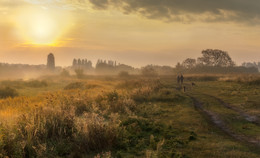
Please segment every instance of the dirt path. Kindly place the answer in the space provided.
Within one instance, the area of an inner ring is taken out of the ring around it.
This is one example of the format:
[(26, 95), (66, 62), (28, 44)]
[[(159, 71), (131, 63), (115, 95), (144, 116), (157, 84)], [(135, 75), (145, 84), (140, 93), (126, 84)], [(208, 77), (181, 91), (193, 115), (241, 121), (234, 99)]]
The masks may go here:
[(238, 113), (239, 113), (240, 116), (245, 118), (245, 120), (246, 120), (259, 126), (260, 126), (260, 121), (258, 117), (256, 116), (250, 115), (242, 111), (242, 110), (230, 105), (219, 98), (211, 95), (206, 94), (202, 94), (208, 96), (212, 98), (213, 98), (219, 102), (224, 106), (227, 108), (232, 110)]
[(225, 124), (225, 122), (216, 114), (210, 111), (203, 108), (203, 104), (200, 102), (195, 98), (188, 94), (187, 94), (193, 101), (195, 108), (202, 112), (205, 115), (209, 118), (210, 122), (211, 122), (220, 129), (227, 134), (237, 140), (251, 144), (258, 148), (260, 147), (260, 141), (246, 136), (244, 135), (239, 134), (235, 132)]

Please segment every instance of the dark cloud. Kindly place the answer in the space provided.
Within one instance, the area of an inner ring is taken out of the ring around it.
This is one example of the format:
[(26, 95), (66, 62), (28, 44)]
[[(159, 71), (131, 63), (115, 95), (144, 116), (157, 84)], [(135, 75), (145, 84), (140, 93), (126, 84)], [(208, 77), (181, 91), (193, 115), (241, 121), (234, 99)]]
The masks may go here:
[(98, 9), (105, 9), (112, 8), (117, 9), (121, 11), (125, 14), (138, 14), (147, 18), (152, 19), (158, 19), (162, 21), (170, 22), (174, 21), (187, 23), (196, 21), (211, 22), (231, 22), (253, 24), (260, 24), (260, 0), (43, 0), (22, 0), (18, 1), (4, 0), (0, 0), (0, 9), (11, 8), (23, 5), (27, 3), (52, 6), (57, 6), (65, 8), (80, 9), (85, 10), (88, 2), (92, 4), (93, 8)]
[(137, 13), (147, 18), (153, 19), (157, 19), (165, 21), (175, 21), (190, 22), (195, 21), (218, 22), (239, 22), (251, 24), (256, 24), (260, 23), (260, 0), (88, 0), (93, 4), (94, 8), (101, 9), (106, 9), (112, 7), (120, 10), (126, 14)]

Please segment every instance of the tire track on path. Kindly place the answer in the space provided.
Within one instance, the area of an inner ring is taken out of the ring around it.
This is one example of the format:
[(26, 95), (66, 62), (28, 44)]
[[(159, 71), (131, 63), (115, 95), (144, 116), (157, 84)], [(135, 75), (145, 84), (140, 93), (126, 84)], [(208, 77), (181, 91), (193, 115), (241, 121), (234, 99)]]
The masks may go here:
[(237, 107), (232, 106), (221, 99), (217, 97), (207, 94), (203, 94), (203, 95), (213, 98), (219, 102), (224, 106), (227, 108), (232, 110), (238, 113), (239, 113), (240, 116), (245, 118), (245, 120), (246, 120), (259, 126), (260, 126), (260, 121), (258, 117), (256, 116), (250, 115), (244, 112), (240, 109), (236, 108)]
[(194, 107), (198, 110), (200, 111), (209, 118), (210, 122), (211, 122), (217, 127), (227, 134), (228, 135), (237, 140), (241, 142), (243, 142), (254, 145), (255, 147), (260, 148), (260, 141), (249, 137), (241, 134), (239, 134), (235, 132), (227, 125), (226, 124), (219, 116), (211, 111), (207, 110), (203, 108), (203, 104), (194, 97), (188, 94), (186, 95), (188, 96), (192, 99)]

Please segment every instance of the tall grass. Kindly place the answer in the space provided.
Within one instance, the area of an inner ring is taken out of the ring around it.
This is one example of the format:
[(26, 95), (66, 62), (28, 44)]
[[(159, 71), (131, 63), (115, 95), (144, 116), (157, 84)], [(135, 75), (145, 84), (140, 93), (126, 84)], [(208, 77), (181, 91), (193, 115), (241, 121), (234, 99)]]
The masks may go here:
[(219, 79), (222, 81), (231, 82), (235, 82), (243, 84), (254, 85), (260, 85), (260, 76), (258, 75), (235, 75), (233, 76), (226, 76)]
[[(104, 80), (92, 82), (90, 81), (77, 83), (70, 80), (67, 90), (62, 90), (55, 92), (46, 93), (36, 97), (23, 97), (7, 98), (0, 101), (0, 157), (83, 157), (87, 155), (90, 157), (125, 157), (133, 156), (142, 157), (187, 157), (184, 152), (192, 143), (199, 144), (197, 141), (206, 139), (193, 127), (200, 123), (190, 120), (194, 117), (188, 116), (192, 113), (181, 113), (183, 108), (189, 109), (193, 114), (194, 110), (190, 104), (185, 106), (190, 101), (185, 94), (176, 90), (174, 86), (168, 87), (171, 83), (165, 84), (156, 79), (139, 79), (139, 80), (111, 81)], [(181, 125), (175, 126), (181, 118)], [(173, 110), (176, 105), (181, 108)], [(204, 129), (209, 127), (203, 124)], [(175, 120), (175, 125), (171, 122)], [(187, 126), (192, 124), (192, 128)], [(11, 122), (8, 117), (12, 118)]]
[[(116, 91), (105, 93), (93, 99), (82, 93), (77, 93), (81, 91), (70, 90), (70, 92), (62, 93), (53, 93), (46, 96), (42, 104), (34, 106), (30, 105), (27, 109), (27, 111), (23, 111), (12, 126), (6, 126), (9, 125), (5, 123), (0, 126), (1, 133), (0, 140), (0, 153), (3, 153), (2, 156), (15, 157), (35, 157), (64, 156), (70, 156), (74, 153), (80, 153), (85, 154), (89, 153), (107, 151), (115, 149), (118, 143), (118, 139), (120, 132), (123, 129), (118, 125), (120, 124), (118, 113), (124, 114), (125, 117), (133, 113), (136, 105), (134, 101), (127, 97), (120, 94)], [(29, 104), (33, 103), (28, 100), (28, 102), (24, 100)], [(101, 101), (98, 100), (100, 96)]]

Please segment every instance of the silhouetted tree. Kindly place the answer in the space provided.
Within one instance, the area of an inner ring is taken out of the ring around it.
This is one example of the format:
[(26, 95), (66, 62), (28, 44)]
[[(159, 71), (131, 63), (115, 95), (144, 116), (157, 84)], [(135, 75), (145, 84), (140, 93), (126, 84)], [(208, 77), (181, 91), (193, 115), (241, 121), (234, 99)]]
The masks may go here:
[(195, 67), (196, 65), (196, 59), (187, 58), (187, 59), (182, 62), (182, 67), (187, 68), (185, 69), (190, 69)]
[(257, 62), (246, 62), (242, 63), (242, 66), (248, 68), (252, 68), (253, 67), (258, 69), (259, 71), (260, 69), (260, 62), (256, 63)]
[(73, 61), (73, 66), (76, 66), (77, 64), (77, 60), (75, 58)]
[(181, 62), (178, 62), (175, 67), (177, 72), (179, 73), (180, 72), (185, 68), (179, 63)]
[(78, 59), (78, 65), (81, 65), (81, 59)]
[(158, 74), (155, 69), (151, 66), (147, 66), (143, 68), (142, 68), (141, 72), (143, 76), (149, 77), (153, 77), (158, 76)]
[(211, 49), (206, 49), (208, 50), (203, 50), (202, 53), (203, 56), (199, 58), (198, 57), (198, 61), (199, 65), (211, 66), (215, 66), (226, 67), (235, 66), (235, 64), (232, 60), (228, 53), (224, 51), (216, 49), (215, 50)]
[(81, 61), (82, 66), (83, 65), (85, 65), (85, 60), (83, 58)]

